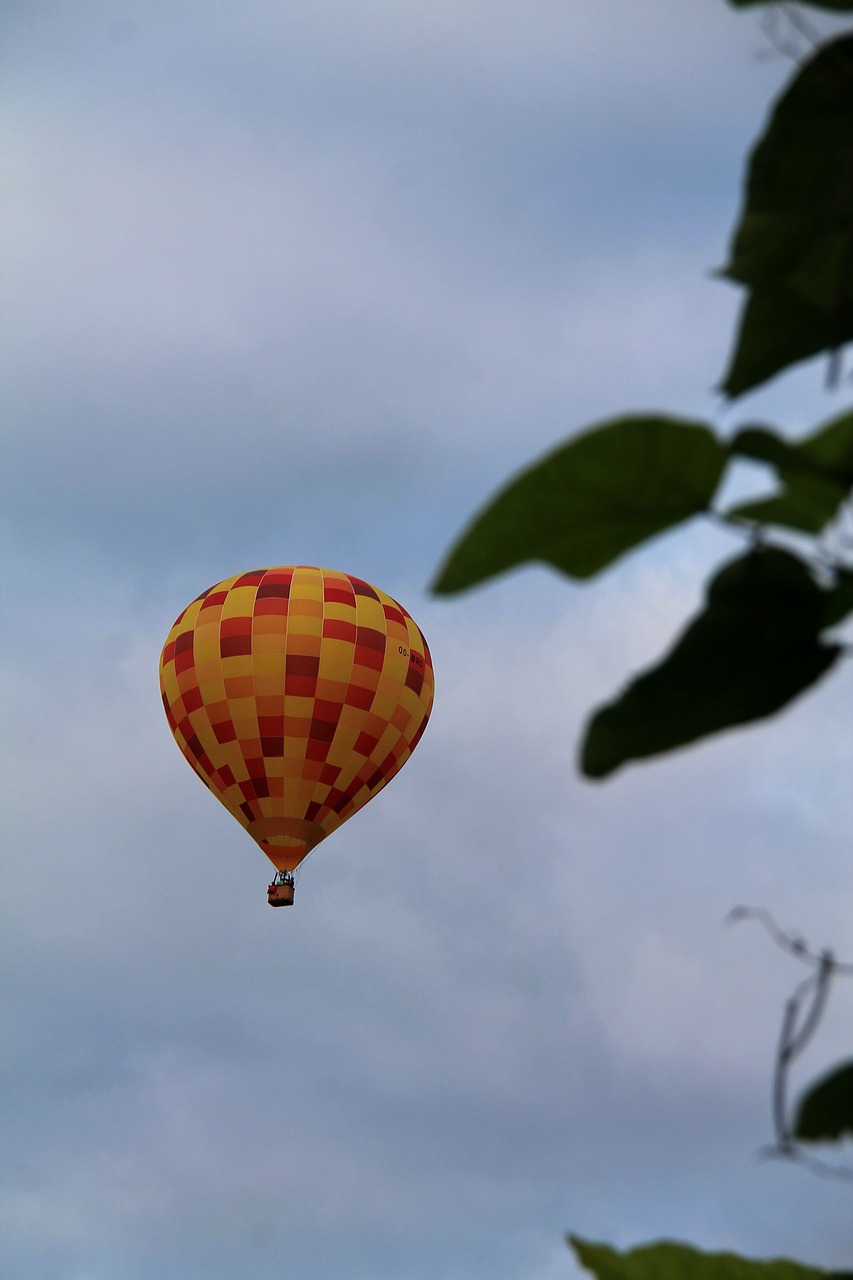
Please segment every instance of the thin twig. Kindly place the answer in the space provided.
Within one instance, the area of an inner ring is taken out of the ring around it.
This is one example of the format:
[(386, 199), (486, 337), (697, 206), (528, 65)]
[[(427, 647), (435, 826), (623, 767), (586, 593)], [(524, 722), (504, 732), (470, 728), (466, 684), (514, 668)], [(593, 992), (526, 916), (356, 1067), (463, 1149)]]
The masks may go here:
[(825, 952), (819, 973), (807, 980), (795, 995), (798, 1007), (809, 987), (815, 986), (811, 1006), (797, 1034), (789, 1044), (789, 1061), (799, 1055), (814, 1033), (822, 1015), (826, 1004), (834, 962), (831, 952)]
[(787, 1120), (787, 1084), (790, 1040), (796, 1019), (798, 1007), (795, 996), (787, 1001), (781, 1028), (774, 1072), (772, 1095), (772, 1108), (777, 1147), (782, 1150), (787, 1150), (793, 1145)]
[(835, 1165), (829, 1163), (804, 1151), (801, 1147), (792, 1144), (786, 1148), (778, 1145), (762, 1149), (758, 1154), (767, 1159), (787, 1159), (802, 1164), (812, 1172), (821, 1176), (834, 1178), (853, 1182), (853, 1169), (847, 1166)]
[[(735, 922), (747, 918), (756, 919), (763, 924), (777, 945), (817, 970), (800, 983), (785, 1005), (779, 1037), (772, 1082), (772, 1113), (776, 1145), (762, 1154), (799, 1160), (815, 1173), (845, 1179), (853, 1179), (853, 1169), (828, 1163), (805, 1153), (793, 1134), (789, 1119), (788, 1086), (791, 1063), (801, 1054), (816, 1032), (826, 1007), (832, 977), (836, 974), (853, 975), (853, 964), (839, 964), (830, 950), (814, 953), (802, 938), (782, 931), (767, 910), (742, 907), (736, 907), (728, 915), (727, 922)], [(798, 1027), (798, 1021), (803, 1005), (808, 1000), (808, 1006)]]
[[(823, 965), (826, 952), (818, 953), (811, 951), (805, 941), (800, 937), (784, 932), (775, 922), (769, 912), (762, 908), (752, 908), (738, 905), (730, 911), (726, 918), (726, 923), (735, 923), (744, 919), (756, 919), (766, 928), (777, 945), (803, 961), (819, 968)], [(853, 976), (853, 963), (843, 963), (832, 958), (832, 972), (837, 975)]]

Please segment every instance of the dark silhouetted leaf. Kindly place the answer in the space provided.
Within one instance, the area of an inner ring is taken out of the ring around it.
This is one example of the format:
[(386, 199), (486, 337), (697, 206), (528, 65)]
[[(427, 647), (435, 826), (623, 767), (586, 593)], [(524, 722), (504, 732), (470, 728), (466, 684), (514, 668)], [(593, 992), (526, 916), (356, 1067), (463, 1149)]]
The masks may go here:
[(753, 150), (747, 175), (745, 207), (733, 239), (731, 259), (723, 274), (750, 290), (723, 389), (731, 398), (757, 386), (790, 365), (824, 350), (835, 351), (853, 337), (853, 36), (845, 35), (820, 47), (814, 57), (799, 70), (774, 107), (766, 131)]
[(823, 424), (810, 436), (798, 442), (787, 441), (770, 429), (762, 426), (746, 427), (737, 432), (728, 445), (730, 453), (771, 464), (781, 474), (786, 471), (797, 471), (836, 481), (848, 488), (853, 485), (853, 412), (847, 411)]
[(811, 436), (793, 446), (794, 456), (804, 468), (813, 467), (815, 472), (834, 479), (850, 488), (853, 484), (853, 412), (847, 411), (822, 426)]
[(801, 1095), (797, 1107), (793, 1136), (800, 1141), (836, 1141), (847, 1135), (853, 1137), (853, 1059), (837, 1066)]
[(600, 709), (589, 723), (581, 757), (582, 771), (589, 777), (602, 778), (627, 762), (672, 750), (715, 732), (772, 715), (822, 676), (839, 657), (840, 647), (819, 642), (819, 633), (825, 625), (826, 592), (815, 583), (803, 561), (786, 551), (772, 548), (757, 550), (727, 564), (710, 583), (705, 609), (688, 627), (659, 666), (634, 680), (616, 701)]
[(707, 1253), (680, 1242), (661, 1241), (620, 1252), (605, 1244), (589, 1242), (571, 1234), (567, 1239), (581, 1265), (601, 1280), (825, 1280), (831, 1273), (785, 1259), (755, 1260), (732, 1253)]
[(847, 490), (831, 482), (800, 474), (795, 474), (790, 477), (784, 493), (764, 499), (738, 505), (725, 512), (727, 516), (760, 524), (775, 524), (803, 531), (816, 533), (823, 529), (835, 516), (840, 505), (847, 495)]
[(708, 508), (727, 460), (727, 449), (707, 425), (660, 416), (634, 416), (607, 422), (573, 439), (513, 480), (476, 518), (451, 551), (432, 589), (441, 595), (459, 591), (529, 560), (548, 563), (572, 577), (588, 578), (640, 543)]
[(762, 426), (750, 426), (739, 430), (730, 442), (729, 447), (731, 453), (757, 461), (764, 462), (781, 470), (786, 464), (790, 464), (793, 445), (770, 429)]
[(825, 424), (805, 440), (794, 443), (787, 442), (768, 429), (760, 427), (744, 428), (730, 442), (731, 453), (766, 462), (775, 468), (784, 487), (778, 495), (739, 505), (724, 512), (728, 516), (760, 523), (773, 523), (809, 532), (818, 532), (834, 519), (840, 506), (849, 495), (853, 481), (853, 413), (846, 413)]

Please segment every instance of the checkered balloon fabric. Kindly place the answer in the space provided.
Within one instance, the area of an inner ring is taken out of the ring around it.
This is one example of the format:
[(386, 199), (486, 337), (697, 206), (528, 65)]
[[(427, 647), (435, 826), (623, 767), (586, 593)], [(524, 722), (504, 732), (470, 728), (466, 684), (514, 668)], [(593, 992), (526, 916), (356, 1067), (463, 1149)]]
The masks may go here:
[(284, 566), (253, 571), (227, 579), (204, 592), (183, 611), (169, 633), (160, 659), (160, 682), (166, 716), (179, 747), (196, 772), (281, 871), (294, 870), (311, 849), (372, 798), (402, 767), (419, 741), (431, 712), (434, 684), (432, 663), (424, 636), (407, 611), (379, 589), (342, 572), (308, 566)]

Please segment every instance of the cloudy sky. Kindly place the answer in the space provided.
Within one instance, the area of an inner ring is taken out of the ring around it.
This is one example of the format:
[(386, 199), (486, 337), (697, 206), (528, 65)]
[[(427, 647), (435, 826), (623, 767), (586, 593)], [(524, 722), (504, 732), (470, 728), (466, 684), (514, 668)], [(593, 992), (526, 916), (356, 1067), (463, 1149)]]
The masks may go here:
[[(738, 306), (738, 291), (714, 279), (739, 202), (741, 159), (791, 66), (757, 13), (733, 14), (721, 0), (431, 0), (147, 0), (7, 0), (3, 8), (4, 228), (3, 767), (4, 1275), (22, 1280), (557, 1280), (575, 1273), (564, 1231), (627, 1245), (661, 1236), (833, 1266), (851, 1263), (850, 1188), (759, 1157), (770, 1136), (769, 1075), (783, 1002), (803, 974), (755, 925), (722, 926), (735, 903), (762, 905), (813, 943), (852, 957), (849, 671), (835, 676), (782, 717), (593, 786), (578, 779), (574, 754), (587, 711), (658, 654), (699, 600), (707, 568), (737, 549), (723, 533), (691, 527), (581, 587), (531, 568), (452, 601), (431, 599), (427, 586), (464, 520), (513, 470), (585, 425), (631, 408), (710, 417), (723, 432), (759, 418), (796, 435), (844, 407), (815, 362), (728, 409), (716, 395)], [(270, 865), (186, 767), (166, 728), (157, 687), (157, 655), (175, 615), (204, 587), (247, 568), (298, 562), (336, 567), (375, 582), (409, 608), (431, 642), (438, 686), (432, 723), (404, 773), (307, 863), (292, 912), (271, 912), (264, 894)], [(808, 1076), (848, 1049), (852, 993), (839, 990), (804, 1072)]]

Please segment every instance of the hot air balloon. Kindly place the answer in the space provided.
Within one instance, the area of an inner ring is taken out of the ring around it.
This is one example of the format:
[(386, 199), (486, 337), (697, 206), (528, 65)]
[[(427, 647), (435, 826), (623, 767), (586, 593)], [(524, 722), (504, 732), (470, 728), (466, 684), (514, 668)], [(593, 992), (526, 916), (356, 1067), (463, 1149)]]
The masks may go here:
[(294, 871), (315, 847), (376, 795), (407, 761), (425, 729), (432, 707), (434, 679), (430, 653), (421, 631), (405, 609), (378, 588), (343, 572), (301, 565), (266, 568), (228, 578), (199, 595), (178, 617), (167, 637), (160, 659), (160, 685), (168, 723), (182, 752), (201, 779), (267, 855), (277, 870), (267, 898), (273, 906), (293, 904)]

